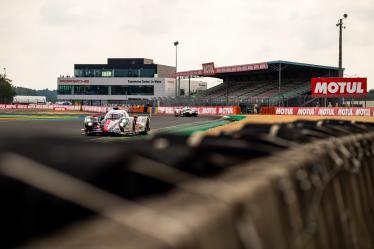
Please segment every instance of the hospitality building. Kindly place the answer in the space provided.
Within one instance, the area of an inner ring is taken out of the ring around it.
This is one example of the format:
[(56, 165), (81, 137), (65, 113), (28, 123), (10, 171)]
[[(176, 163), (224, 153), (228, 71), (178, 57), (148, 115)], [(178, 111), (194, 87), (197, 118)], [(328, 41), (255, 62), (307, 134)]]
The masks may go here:
[(106, 64), (74, 64), (74, 77), (66, 76), (60, 76), (57, 80), (57, 99), (59, 100), (99, 105), (110, 104), (119, 104), (124, 103), (129, 100), (136, 100), (153, 99), (161, 97), (175, 97), (175, 78), (172, 77), (175, 72), (175, 67), (156, 64), (151, 59), (139, 58), (109, 58)]

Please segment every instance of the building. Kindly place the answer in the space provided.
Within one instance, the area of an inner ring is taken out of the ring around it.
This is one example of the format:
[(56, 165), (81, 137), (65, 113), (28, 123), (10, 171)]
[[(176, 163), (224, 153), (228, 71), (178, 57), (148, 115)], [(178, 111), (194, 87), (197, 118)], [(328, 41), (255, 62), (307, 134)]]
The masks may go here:
[(181, 79), (180, 82), (180, 95), (184, 96), (182, 95), (188, 96), (189, 94), (192, 95), (198, 92), (200, 92), (206, 90), (207, 90), (207, 82), (197, 79), (189, 79), (191, 80), (185, 79)]
[(16, 95), (18, 96), (14, 96), (13, 99), (12, 103), (15, 104), (45, 104), (47, 103), (46, 98), (45, 96), (24, 96)]
[(66, 76), (62, 76), (58, 78), (57, 83), (58, 100), (77, 102), (87, 104), (103, 105), (104, 104), (118, 104), (125, 103), (129, 100), (136, 100), (153, 99), (161, 97), (171, 97), (175, 96), (175, 78), (172, 77), (175, 72), (175, 67), (167, 66), (153, 63), (153, 60), (142, 58), (109, 58), (106, 64), (74, 64), (74, 77)]

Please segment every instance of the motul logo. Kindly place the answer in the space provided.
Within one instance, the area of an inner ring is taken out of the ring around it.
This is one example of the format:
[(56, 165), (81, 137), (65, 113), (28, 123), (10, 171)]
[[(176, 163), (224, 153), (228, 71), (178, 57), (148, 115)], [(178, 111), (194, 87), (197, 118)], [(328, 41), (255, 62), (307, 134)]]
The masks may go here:
[(276, 111), (276, 115), (292, 115), (294, 114), (293, 111), (295, 109), (291, 108), (277, 108)]
[(302, 108), (298, 109), (297, 115), (315, 115), (315, 110), (312, 108)]
[(221, 114), (233, 114), (234, 112), (233, 113), (233, 108), (231, 107), (221, 107), (218, 109), (218, 113)]
[(318, 112), (318, 115), (324, 116), (335, 115), (334, 109), (332, 108), (320, 108)]
[(340, 109), (339, 108), (338, 113), (337, 115), (342, 116), (353, 116), (353, 110), (351, 109)]
[(312, 78), (312, 96), (329, 97), (362, 96), (366, 95), (367, 91), (367, 78)]
[(364, 91), (362, 87), (362, 82), (317, 82), (316, 84), (315, 91), (313, 91), (317, 94), (322, 94), (333, 93), (331, 94), (341, 93), (343, 94), (347, 92), (347, 93), (354, 94), (360, 94), (364, 93)]
[(371, 114), (370, 109), (368, 109), (358, 108), (355, 113), (356, 116), (371, 116)]
[(203, 107), (201, 110), (201, 114), (216, 114), (217, 112), (216, 108), (214, 107), (211, 108), (207, 107), (208, 108)]

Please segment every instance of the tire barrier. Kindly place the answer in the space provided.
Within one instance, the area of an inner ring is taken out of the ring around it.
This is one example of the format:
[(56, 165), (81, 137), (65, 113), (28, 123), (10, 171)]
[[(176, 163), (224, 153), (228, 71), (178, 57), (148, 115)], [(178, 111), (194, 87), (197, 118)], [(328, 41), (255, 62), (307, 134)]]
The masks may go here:
[(0, 248), (22, 247), (29, 248), (213, 248), (253, 248), (257, 249), (278, 248), (374, 248), (374, 124), (343, 121), (324, 120), (320, 121), (299, 121), (281, 124), (247, 124), (240, 130), (215, 136), (179, 136), (167, 134), (160, 134), (149, 140), (110, 144), (90, 143), (58, 137), (40, 136), (33, 134), (26, 136), (4, 136), (0, 145), (0, 195), (2, 199), (0, 207)]

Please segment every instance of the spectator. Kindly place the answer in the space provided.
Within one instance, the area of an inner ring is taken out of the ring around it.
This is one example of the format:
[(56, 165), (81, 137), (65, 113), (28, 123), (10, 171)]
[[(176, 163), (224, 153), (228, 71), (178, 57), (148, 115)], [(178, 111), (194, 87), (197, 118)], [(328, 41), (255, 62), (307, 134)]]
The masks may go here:
[(258, 114), (258, 105), (256, 104), (254, 104), (253, 112), (254, 114)]

